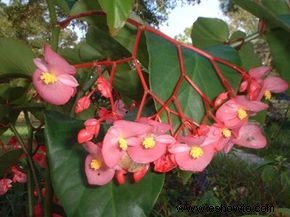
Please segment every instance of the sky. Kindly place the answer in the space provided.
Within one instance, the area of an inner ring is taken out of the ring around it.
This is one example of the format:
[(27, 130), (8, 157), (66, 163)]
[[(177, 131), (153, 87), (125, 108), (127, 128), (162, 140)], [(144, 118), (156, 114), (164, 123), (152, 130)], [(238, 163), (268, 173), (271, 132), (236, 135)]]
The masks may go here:
[(186, 27), (190, 27), (193, 23), (198, 17), (213, 17), (217, 18), (224, 19), (224, 18), (220, 9), (219, 8), (219, 0), (202, 0), (200, 4), (198, 4), (191, 6), (186, 5), (182, 7), (180, 6), (176, 7), (169, 15), (169, 20), (168, 18), (167, 25), (163, 24), (160, 28), (161, 31), (172, 37), (179, 34), (179, 33), (183, 33), (183, 32)]

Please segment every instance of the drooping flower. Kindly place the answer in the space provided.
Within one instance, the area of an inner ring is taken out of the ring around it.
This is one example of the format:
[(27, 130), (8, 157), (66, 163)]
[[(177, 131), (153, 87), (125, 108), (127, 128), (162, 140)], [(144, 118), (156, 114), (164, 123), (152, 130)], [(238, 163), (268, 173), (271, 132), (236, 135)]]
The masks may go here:
[(9, 189), (10, 188), (12, 187), (11, 182), (12, 184), (12, 180), (11, 179), (3, 178), (4, 179), (0, 179), (0, 196), (6, 194)]
[(187, 137), (183, 137), (179, 138), (179, 141), (183, 143), (177, 143), (173, 145), (168, 149), (170, 153), (174, 154), (175, 158), (177, 164), (181, 170), (196, 172), (200, 172), (203, 171), (210, 162), (212, 159), (215, 153), (214, 147), (212, 145), (202, 146), (201, 145), (204, 140), (204, 136), (193, 137), (195, 136), (185, 136)]
[(247, 95), (250, 100), (256, 100), (260, 101), (264, 96), (267, 101), (271, 98), (272, 93), (280, 93), (284, 91), (288, 88), (288, 83), (279, 77), (277, 76), (266, 76), (270, 73), (271, 69), (271, 68), (266, 66), (262, 66), (260, 67), (254, 68), (249, 71), (249, 77), (243, 81), (240, 87), (240, 91), (243, 92), (247, 90)]
[(37, 151), (33, 156), (33, 160), (42, 168), (46, 168), (47, 167), (46, 156), (46, 147), (43, 145), (39, 146), (39, 147)]
[(248, 123), (248, 124), (242, 126), (239, 131), (238, 133), (238, 137), (233, 142), (239, 146), (256, 149), (264, 148), (266, 146), (267, 142), (266, 138), (265, 137), (262, 133), (262, 131), (260, 127), (256, 124), (252, 123)]
[[(129, 147), (127, 151), (129, 156), (136, 162), (139, 163), (148, 163), (152, 162), (156, 160), (166, 153), (167, 149), (167, 146), (172, 144), (176, 142), (175, 138), (169, 135), (165, 134), (165, 133), (170, 127), (169, 125), (155, 121), (147, 119), (147, 123), (148, 125), (152, 126), (152, 130), (146, 134), (142, 136), (142, 140), (140, 143), (136, 144), (133, 146)], [(142, 121), (145, 123), (144, 118)]]
[(14, 184), (15, 182), (22, 183), (26, 183), (27, 181), (27, 175), (18, 169), (16, 168), (18, 167), (13, 166), (11, 170), (12, 171), (14, 175), (12, 181), (13, 179)]
[(247, 123), (249, 116), (254, 114), (257, 112), (264, 110), (268, 108), (268, 105), (259, 101), (252, 101), (247, 99), (246, 96), (237, 96), (234, 98), (229, 100), (222, 105), (216, 112), (216, 118), (220, 121), (228, 128), (233, 129), (238, 128)]
[(100, 76), (97, 80), (96, 85), (97, 83), (97, 88), (100, 92), (105, 98), (108, 98), (112, 96), (112, 87), (109, 81), (108, 81), (102, 76)]
[(87, 156), (85, 160), (85, 171), (87, 178), (89, 184), (94, 185), (104, 185), (111, 181), (115, 174), (115, 169), (111, 168), (110, 168), (104, 163), (101, 151), (100, 145), (101, 144), (97, 145), (92, 142), (88, 142), (84, 144), (84, 147), (89, 154)]
[(100, 121), (96, 119), (88, 119), (88, 120), (84, 122), (85, 128), (81, 129), (78, 133), (77, 139), (79, 144), (84, 143), (90, 141), (94, 136), (98, 136), (100, 128)]
[(176, 168), (177, 165), (176, 162), (174, 155), (170, 153), (167, 153), (165, 154), (153, 162), (154, 164), (154, 171), (157, 172), (163, 173), (171, 171), (172, 169)]
[(49, 103), (56, 105), (62, 105), (68, 102), (71, 97), (75, 94), (78, 83), (74, 76), (76, 72), (75, 68), (69, 64), (59, 55), (52, 50), (48, 45), (44, 45), (44, 60), (37, 58), (33, 60), (37, 68), (33, 75), (33, 83), (37, 91), (42, 98)]
[(116, 166), (119, 162), (124, 154), (130, 146), (134, 146), (142, 142), (142, 138), (139, 136), (145, 135), (151, 131), (152, 127), (146, 124), (129, 121), (122, 120), (114, 121), (114, 126), (110, 127), (105, 136), (103, 142), (102, 152), (105, 163), (110, 167)]
[(135, 182), (137, 182), (141, 181), (146, 174), (149, 168), (149, 164), (148, 164), (141, 169), (133, 173), (133, 178)]
[(79, 113), (89, 108), (89, 107), (91, 103), (90, 97), (86, 96), (83, 96), (85, 97), (80, 98), (77, 103), (75, 110), (75, 113)]

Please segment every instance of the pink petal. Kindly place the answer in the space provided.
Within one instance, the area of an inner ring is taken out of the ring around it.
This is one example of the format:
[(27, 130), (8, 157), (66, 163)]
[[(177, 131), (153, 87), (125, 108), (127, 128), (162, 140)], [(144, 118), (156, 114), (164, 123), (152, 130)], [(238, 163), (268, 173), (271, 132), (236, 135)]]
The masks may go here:
[(238, 138), (234, 141), (236, 144), (244, 147), (257, 149), (265, 147), (267, 142), (265, 137), (262, 133), (261, 128), (257, 125), (252, 123), (248, 123), (250, 124), (245, 125), (239, 130), (239, 134)]
[(79, 85), (77, 80), (76, 80), (74, 76), (67, 74), (61, 74), (57, 76), (57, 78), (61, 83), (70, 87), (77, 87)]
[(120, 137), (121, 136), (125, 138), (129, 137), (136, 136), (149, 133), (151, 131), (152, 127), (146, 124), (139, 123), (131, 121), (121, 120), (119, 120), (114, 122), (114, 127), (119, 129), (121, 133)]
[(74, 67), (71, 65), (63, 58), (58, 54), (52, 50), (48, 44), (45, 44), (44, 49), (44, 58), (46, 62), (47, 62), (49, 67), (49, 71), (51, 71), (55, 73), (56, 74), (69, 74), (74, 75), (76, 72), (75, 67)]
[(189, 152), (190, 148), (187, 144), (175, 144), (169, 148), (168, 151), (173, 154), (185, 152)]
[(164, 134), (171, 129), (170, 125), (168, 124), (166, 124), (156, 121), (146, 118), (143, 117), (139, 119), (138, 122), (146, 124), (148, 124), (153, 127), (153, 130), (152, 130), (154, 134), (161, 135), (159, 134)]
[(254, 78), (257, 79), (261, 79), (262, 77), (267, 75), (271, 70), (271, 68), (267, 66), (263, 66), (259, 67), (253, 68), (249, 70), (249, 74)]
[(283, 92), (288, 89), (288, 83), (279, 77), (277, 76), (268, 76), (264, 81), (264, 87), (265, 89), (270, 91), (274, 93), (279, 93)]
[(104, 138), (103, 142), (102, 153), (104, 161), (107, 166), (111, 168), (117, 165), (122, 157), (124, 153), (124, 151), (119, 148), (119, 146), (118, 142), (120, 137), (121, 137), (120, 132), (118, 129), (113, 126), (107, 132)]
[(96, 144), (92, 142), (87, 142), (83, 144), (83, 146), (88, 153), (95, 155), (101, 155), (101, 151), (100, 144)]
[(206, 147), (202, 147), (204, 154), (200, 158), (196, 159), (191, 158), (191, 157), (188, 150), (188, 152), (186, 152), (175, 154), (175, 158), (177, 163), (180, 168), (180, 169), (193, 172), (200, 172), (204, 170), (210, 162), (212, 159), (214, 155), (214, 149), (210, 146), (204, 146)]
[(142, 145), (138, 145), (133, 147), (129, 147), (127, 151), (129, 156), (133, 159), (132, 160), (138, 163), (149, 163), (154, 161), (161, 157), (166, 152), (166, 148), (167, 148), (166, 144), (160, 143), (156, 143), (155, 147), (150, 149), (144, 149)]
[(41, 79), (40, 78), (42, 71), (38, 70), (36, 70), (33, 75), (33, 84), (36, 90), (41, 97), (47, 102), (51, 104), (58, 105), (63, 105), (67, 103), (73, 95), (74, 93), (75, 88), (73, 87), (67, 86), (63, 84), (60, 82), (56, 82), (52, 84), (45, 85)]
[(90, 164), (93, 159), (95, 159), (92, 155), (88, 155), (86, 158), (85, 163), (85, 171), (87, 178), (89, 184), (94, 185), (104, 185), (111, 181), (114, 176), (115, 172), (115, 171), (116, 170), (105, 167), (102, 166), (99, 170), (94, 170), (90, 168)]
[(43, 72), (48, 72), (48, 69), (46, 64), (43, 60), (39, 58), (35, 58), (33, 61), (34, 63), (37, 67), (37, 68)]
[(172, 144), (176, 142), (175, 138), (169, 135), (160, 135), (155, 137), (156, 142), (158, 142), (166, 144)]
[(249, 100), (245, 97), (247, 96), (237, 96), (235, 99), (237, 103), (241, 105), (243, 107), (248, 111), (255, 112), (257, 112), (268, 109), (268, 105), (265, 103), (258, 101)]
[(198, 145), (202, 143), (204, 141), (205, 137), (203, 136), (184, 136), (186, 137), (182, 137), (178, 138), (179, 141), (187, 144), (194, 145)]

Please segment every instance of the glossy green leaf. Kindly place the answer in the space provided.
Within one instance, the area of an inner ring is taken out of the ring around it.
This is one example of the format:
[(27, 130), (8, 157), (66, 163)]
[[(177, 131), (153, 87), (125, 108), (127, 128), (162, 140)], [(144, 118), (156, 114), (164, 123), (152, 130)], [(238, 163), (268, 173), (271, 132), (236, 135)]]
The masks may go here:
[(133, 7), (134, 0), (121, 0), (123, 1), (115, 0), (98, 0), (99, 3), (103, 10), (104, 11), (106, 12), (107, 16), (107, 21), (110, 31), (112, 35), (116, 35), (120, 28), (122, 28), (129, 17), (131, 11)]
[(195, 46), (200, 48), (204, 48), (222, 44), (228, 40), (229, 36), (229, 30), (227, 24), (222, 20), (214, 18), (209, 18), (199, 17), (194, 23), (192, 29), (191, 35), (192, 43)]
[(253, 44), (250, 42), (246, 42), (248, 43), (243, 44), (241, 48), (239, 49), (239, 53), (242, 63), (242, 67), (246, 70), (248, 70), (255, 67), (261, 66), (261, 61), (257, 55), (255, 53)]
[(273, 60), (272, 61), (273, 64), (275, 68), (276, 68), (283, 78), (290, 82), (289, 64), (290, 54), (290, 48), (289, 33), (286, 32), (281, 29), (275, 29), (277, 30), (273, 30), (266, 35), (267, 42), (269, 43), (270, 48)]
[[(178, 58), (176, 46), (169, 41), (150, 33), (146, 33), (148, 50), (149, 52), (149, 74), (150, 88), (161, 100), (166, 101), (171, 95), (181, 74), (180, 69), (180, 63)], [(183, 48), (182, 51), (186, 73), (192, 80), (210, 99), (214, 99), (218, 94), (224, 91), (224, 89), (210, 61), (206, 58), (187, 48)], [(182, 83), (176, 96), (184, 113), (189, 117), (198, 122), (200, 122), (204, 114), (204, 107), (203, 102), (199, 94), (184, 80)], [(233, 49), (227, 46), (219, 46), (208, 50), (213, 54), (212, 55), (231, 59), (233, 63), (239, 59), (239, 57)], [(227, 78), (234, 88), (237, 88), (241, 79), (239, 74), (226, 66), (222, 66), (219, 64), (221, 70), (225, 78)], [(174, 120), (174, 128), (178, 127), (180, 123), (178, 120)], [(163, 121), (167, 122), (167, 118), (165, 114), (163, 116)], [(156, 101), (156, 108), (159, 109), (159, 105)], [(170, 107), (174, 109), (175, 104)]]
[(2, 177), (4, 173), (8, 171), (11, 167), (12, 166), (17, 163), (18, 160), (20, 156), (20, 155), (24, 152), (20, 149), (16, 150), (12, 150), (5, 153), (0, 156), (0, 177)]
[(69, 14), (70, 9), (77, 0), (53, 0), (55, 5), (56, 5), (61, 9), (64, 14)]
[(23, 42), (22, 41), (10, 38), (0, 38), (0, 48), (1, 46), (0, 53), (0, 78), (3, 77), (15, 74), (19, 74), (23, 77), (24, 76), (31, 76), (34, 71), (35, 67), (33, 63), (33, 54), (31, 48)]
[(165, 176), (149, 172), (140, 183), (127, 183), (120, 186), (112, 182), (104, 186), (100, 187), (89, 186), (86, 182), (86, 178), (84, 172), (84, 161), (86, 154), (84, 150), (80, 145), (76, 143), (76, 137), (77, 133), (83, 126), (82, 122), (78, 120), (72, 119), (57, 113), (46, 113), (46, 125), (45, 129), (46, 143), (48, 150), (48, 156), (51, 176), (54, 190), (68, 217), (126, 217), (130, 216), (139, 217), (144, 217), (149, 214), (161, 190)]
[(280, 17), (282, 15), (290, 15), (290, 10), (288, 5), (286, 1), (276, 0), (264, 0), (260, 1), (246, 0), (234, 0), (234, 2), (240, 6), (254, 15), (260, 18), (268, 23), (273, 26), (278, 26), (290, 33), (290, 23), (286, 20)]

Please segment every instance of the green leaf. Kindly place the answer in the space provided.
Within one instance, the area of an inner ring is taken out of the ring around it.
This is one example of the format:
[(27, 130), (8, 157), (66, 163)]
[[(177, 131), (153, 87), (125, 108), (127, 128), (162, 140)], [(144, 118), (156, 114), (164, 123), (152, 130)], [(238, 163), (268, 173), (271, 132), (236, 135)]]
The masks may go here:
[(4, 173), (8, 170), (15, 164), (16, 164), (20, 156), (20, 155), (24, 152), (20, 149), (16, 150), (12, 150), (5, 153), (0, 156), (0, 177), (2, 177)]
[(283, 171), (282, 173), (281, 171), (280, 177), (281, 181), (281, 185), (284, 187), (290, 187), (290, 173), (287, 171)]
[(124, 0), (120, 1), (116, 0), (98, 0), (98, 1), (104, 12), (106, 12), (107, 16), (107, 23), (109, 27), (110, 31), (112, 35), (116, 35), (119, 30), (120, 29), (124, 26), (127, 20), (128, 19), (133, 6), (134, 0)]
[(278, 71), (284, 79), (290, 82), (289, 64), (290, 56), (290, 48), (289, 33), (286, 32), (281, 29), (276, 29), (278, 30), (273, 30), (266, 35), (266, 39), (269, 44), (273, 60), (272, 61), (272, 62), (274, 66)]
[(0, 38), (0, 77), (10, 76), (14, 74), (19, 74), (22, 76), (27, 76), (27, 77), (31, 76), (34, 71), (35, 67), (33, 63), (33, 53), (31, 49), (31, 48), (21, 41), (15, 39), (9, 38)]
[[(163, 101), (168, 100), (174, 89), (181, 74), (180, 69), (180, 63), (178, 58), (176, 46), (170, 42), (156, 35), (150, 33), (146, 33), (149, 56), (149, 78), (151, 90)], [(187, 48), (183, 48), (182, 51), (186, 73), (191, 80), (211, 99), (214, 99), (217, 95), (225, 90), (220, 81), (210, 61), (206, 58)], [(204, 114), (204, 107), (203, 102), (199, 94), (184, 79), (176, 95), (176, 97), (179, 102), (184, 113), (197, 122), (200, 122)], [(228, 59), (232, 62), (238, 61), (239, 57), (234, 49), (227, 46), (219, 46), (214, 48), (208, 49), (213, 55)], [(218, 64), (225, 78), (226, 78), (236, 90), (241, 80), (241, 78), (238, 73), (224, 65)], [(175, 129), (180, 125), (180, 120), (173, 119), (173, 124)], [(163, 113), (162, 118), (164, 122), (168, 122), (166, 114)], [(156, 110), (161, 106), (155, 100), (156, 106)], [(171, 109), (175, 109), (175, 104), (171, 103)]]
[(227, 24), (223, 21), (219, 19), (213, 18), (209, 18), (199, 17), (196, 22), (194, 22), (192, 29), (191, 36), (192, 42), (196, 47), (203, 48), (209, 47), (217, 45), (222, 44), (228, 40), (229, 34), (229, 30)]
[(275, 213), (278, 213), (286, 216), (290, 216), (290, 209), (288, 208), (275, 208)]
[(56, 5), (61, 9), (64, 14), (69, 14), (70, 9), (77, 0), (53, 0), (55, 5)]
[(276, 176), (277, 178), (277, 171), (272, 167), (274, 166), (269, 165), (267, 166), (265, 166), (262, 171), (261, 176), (262, 180), (265, 182), (271, 182)]
[(248, 70), (255, 67), (261, 66), (261, 61), (257, 55), (255, 53), (253, 44), (249, 42), (243, 44), (241, 48), (239, 49), (239, 53), (242, 63), (242, 67), (246, 70)]
[(254, 15), (260, 18), (268, 23), (273, 26), (278, 26), (290, 33), (290, 24), (286, 18), (286, 20), (280, 17), (280, 15), (290, 15), (290, 10), (288, 5), (286, 1), (274, 0), (264, 0), (260, 1), (246, 0), (234, 0), (234, 2), (240, 6)]
[(58, 113), (46, 113), (46, 125), (45, 129), (46, 143), (48, 150), (48, 156), (51, 176), (54, 190), (62, 205), (68, 217), (126, 217), (130, 216), (139, 217), (144, 217), (149, 214), (161, 190), (165, 176), (149, 172), (140, 183), (127, 183), (120, 186), (112, 182), (104, 186), (100, 187), (89, 186), (86, 182), (86, 178), (84, 172), (84, 161), (86, 154), (82, 147), (76, 143), (76, 137), (77, 133), (83, 126), (81, 121), (69, 118)]

